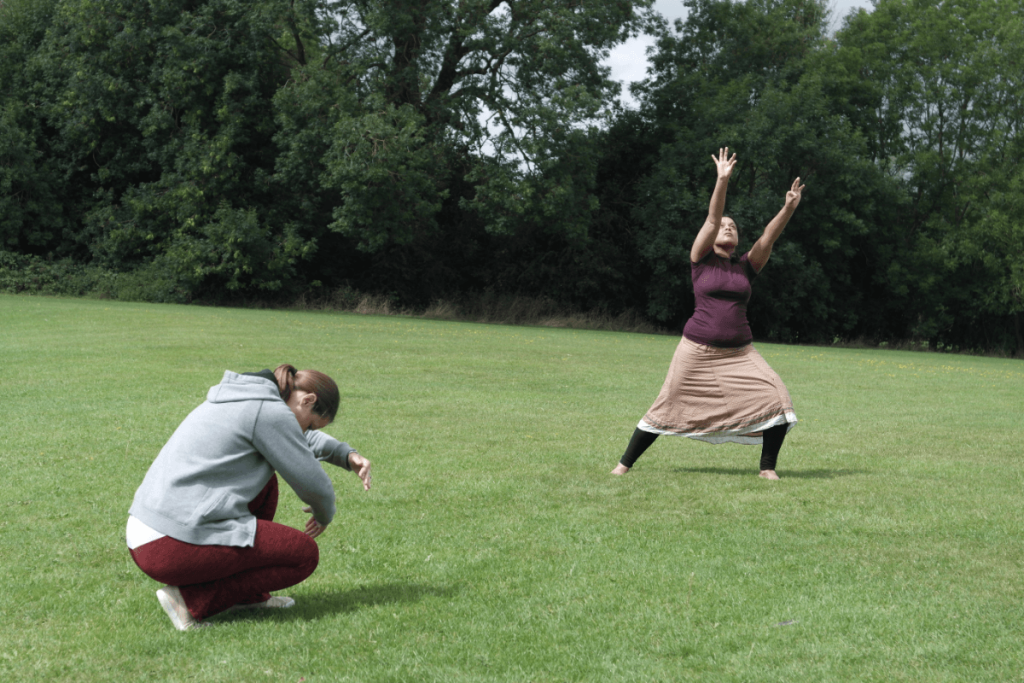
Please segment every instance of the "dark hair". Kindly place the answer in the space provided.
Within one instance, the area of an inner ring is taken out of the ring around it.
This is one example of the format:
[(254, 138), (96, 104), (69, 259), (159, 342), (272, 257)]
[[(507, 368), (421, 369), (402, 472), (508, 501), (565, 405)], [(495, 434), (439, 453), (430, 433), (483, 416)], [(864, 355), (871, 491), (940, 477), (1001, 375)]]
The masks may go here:
[(296, 371), (295, 367), (289, 364), (282, 364), (275, 369), (274, 374), (278, 384), (281, 398), (287, 401), (295, 389), (317, 395), (317, 400), (312, 409), (315, 414), (333, 421), (340, 405), (340, 397), (337, 385), (328, 375), (315, 370), (306, 370)]
[(739, 247), (741, 236), (740, 230), (734, 219), (730, 216), (722, 216), (722, 220), (728, 218), (736, 228), (737, 243), (736, 247), (730, 255), (730, 263), (738, 263), (741, 257), (739, 253)]

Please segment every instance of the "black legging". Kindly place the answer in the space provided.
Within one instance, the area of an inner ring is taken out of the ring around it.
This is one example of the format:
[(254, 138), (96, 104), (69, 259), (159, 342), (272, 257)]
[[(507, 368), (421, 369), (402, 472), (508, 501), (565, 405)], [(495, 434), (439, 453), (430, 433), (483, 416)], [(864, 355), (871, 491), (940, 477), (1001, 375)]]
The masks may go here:
[[(788, 424), (784, 423), (763, 431), (763, 440), (760, 464), (760, 470), (775, 470), (778, 456), (788, 429)], [(620, 464), (631, 468), (639, 457), (644, 453), (657, 438), (659, 435), (636, 428), (624, 454), (620, 460)]]
[(619, 463), (625, 466), (631, 468), (635, 462), (657, 438), (658, 434), (649, 432), (636, 428), (632, 436), (625, 452)]

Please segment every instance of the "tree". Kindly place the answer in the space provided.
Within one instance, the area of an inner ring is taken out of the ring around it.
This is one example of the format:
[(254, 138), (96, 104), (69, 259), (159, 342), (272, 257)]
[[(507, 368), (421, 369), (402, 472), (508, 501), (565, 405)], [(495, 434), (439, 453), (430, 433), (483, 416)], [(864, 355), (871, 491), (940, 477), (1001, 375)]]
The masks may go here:
[[(1017, 357), (1024, 355), (1024, 251), (1024, 109), (1024, 17), (1001, 3), (993, 39), (986, 47), (994, 53), (994, 77), (988, 86), (985, 108), (992, 130), (978, 161), (977, 173), (967, 185), (971, 206), (978, 207), (977, 218), (965, 230), (956, 232), (950, 241), (959, 266), (986, 274), (984, 286), (977, 288), (978, 297), (972, 302), (974, 310), (989, 318), (981, 320), (979, 315), (963, 315), (965, 324), (980, 328), (984, 336), (971, 339), (972, 345), (990, 348), (1004, 345), (999, 337), (1000, 327), (1010, 333)], [(990, 324), (1007, 318), (1010, 323), (1004, 327)]]
[(727, 211), (739, 224), (744, 244), (749, 245), (781, 206), (786, 189), (797, 175), (808, 183), (804, 201), (772, 255), (772, 263), (759, 278), (751, 308), (751, 323), (756, 335), (785, 341), (804, 340), (817, 341), (857, 335), (863, 329), (864, 273), (876, 247), (879, 206), (894, 199), (894, 188), (866, 158), (865, 141), (825, 93), (829, 75), (818, 65), (827, 48), (825, 3), (808, 0), (753, 0), (743, 3), (720, 0), (689, 0), (687, 21), (660, 28), (650, 77), (636, 88), (644, 110), (665, 140), (648, 177), (640, 184), (634, 216), (641, 226), (641, 250), (653, 269), (647, 310), (658, 319), (680, 324), (693, 308), (689, 287), (689, 248), (706, 215), (713, 177), (709, 155), (724, 145), (738, 152), (740, 161), (730, 187)]
[[(16, 68), (0, 67), (0, 75), (18, 72), (18, 93), (5, 95), (0, 154), (10, 161), (0, 180), (20, 204), (4, 198), (4, 239), (18, 249), (59, 247), (59, 252), (115, 269), (153, 267), (195, 295), (293, 290), (320, 279), (329, 285), (354, 280), (379, 291), (401, 280), (404, 297), (428, 296), (440, 282), (471, 288), (487, 285), (485, 268), (468, 275), (460, 263), (476, 254), (498, 252), (493, 241), (543, 229), (565, 242), (585, 243), (594, 200), (595, 133), (615, 89), (599, 59), (636, 27), (652, 0), (563, 0), (559, 1), (239, 0), (65, 0), (56, 4), (35, 44), (20, 42)], [(28, 241), (20, 226), (45, 222), (25, 219), (27, 189), (46, 199), (47, 177), (61, 187), (61, 235), (48, 228)], [(12, 101), (32, 100), (32, 108), (13, 106)]]
[(987, 0), (879, 0), (873, 12), (852, 14), (837, 36), (837, 60), (864, 85), (847, 90), (848, 112), (868, 141), (877, 165), (904, 188), (907, 199), (891, 222), (899, 237), (899, 259), (881, 276), (889, 290), (908, 292), (912, 315), (902, 306), (890, 308), (890, 318), (907, 322), (894, 330), (894, 337), (927, 338), (932, 344), (985, 345), (976, 333), (986, 316), (1006, 314), (997, 310), (1013, 297), (988, 295), (995, 278), (1010, 284), (1011, 265), (992, 252), (1013, 245), (1013, 239), (993, 241), (984, 234), (996, 219), (990, 209), (1014, 204), (1012, 176), (1020, 138), (1020, 15), (1010, 4)]
[(294, 27), (287, 50), (294, 76), (289, 86), (303, 91), (302, 99), (327, 97), (334, 116), (324, 157), (323, 184), (342, 195), (331, 227), (357, 240), (360, 249), (369, 252), (413, 242), (418, 236), (438, 230), (435, 218), (446, 201), (480, 215), (482, 225), (495, 234), (512, 234), (524, 220), (556, 221), (564, 231), (583, 233), (594, 204), (587, 191), (595, 170), (585, 159), (583, 131), (597, 121), (618, 87), (608, 80), (608, 69), (598, 64), (609, 48), (638, 28), (641, 10), (649, 7), (652, 1), (590, 0), (465, 0), (455, 3), (444, 0), (350, 0), (292, 4), (286, 24)]
[(58, 248), (67, 223), (60, 191), (60, 175), (50, 156), (45, 133), (37, 115), (38, 101), (32, 97), (32, 82), (27, 70), (29, 60), (42, 42), (55, 10), (55, 2), (33, 2), (25, 0), (8, 0), (0, 4), (0, 249), (24, 253), (44, 254)]
[(54, 131), (53, 154), (62, 171), (68, 199), (79, 221), (75, 233), (79, 256), (118, 270), (156, 262), (194, 294), (217, 291), (277, 290), (293, 275), (295, 264), (316, 245), (280, 218), (290, 213), (290, 200), (271, 183), (275, 160), (272, 97), (289, 73), (280, 63), (273, 40), (277, 27), (247, 3), (230, 0), (152, 0), (145, 2), (63, 2), (45, 41), (30, 63), (45, 124)]

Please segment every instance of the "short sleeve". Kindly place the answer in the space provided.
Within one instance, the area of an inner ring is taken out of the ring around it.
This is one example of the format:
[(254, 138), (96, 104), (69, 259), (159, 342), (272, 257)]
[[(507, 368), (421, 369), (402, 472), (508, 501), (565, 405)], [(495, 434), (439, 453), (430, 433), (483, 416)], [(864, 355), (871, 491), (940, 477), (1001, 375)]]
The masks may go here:
[(744, 267), (744, 272), (746, 273), (749, 280), (755, 279), (758, 275), (758, 273), (749, 260), (749, 250), (740, 258), (740, 262)]

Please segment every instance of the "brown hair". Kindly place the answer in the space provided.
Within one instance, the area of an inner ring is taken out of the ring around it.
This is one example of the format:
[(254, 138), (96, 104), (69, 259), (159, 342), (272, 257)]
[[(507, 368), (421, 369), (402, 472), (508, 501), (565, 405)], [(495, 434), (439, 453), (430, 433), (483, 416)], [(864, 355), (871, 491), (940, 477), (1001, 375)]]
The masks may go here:
[(298, 371), (291, 364), (282, 364), (275, 369), (274, 373), (282, 399), (287, 401), (295, 389), (317, 395), (317, 400), (312, 409), (314, 413), (333, 422), (339, 407), (340, 401), (339, 391), (335, 382), (327, 375), (315, 370), (304, 370)]

